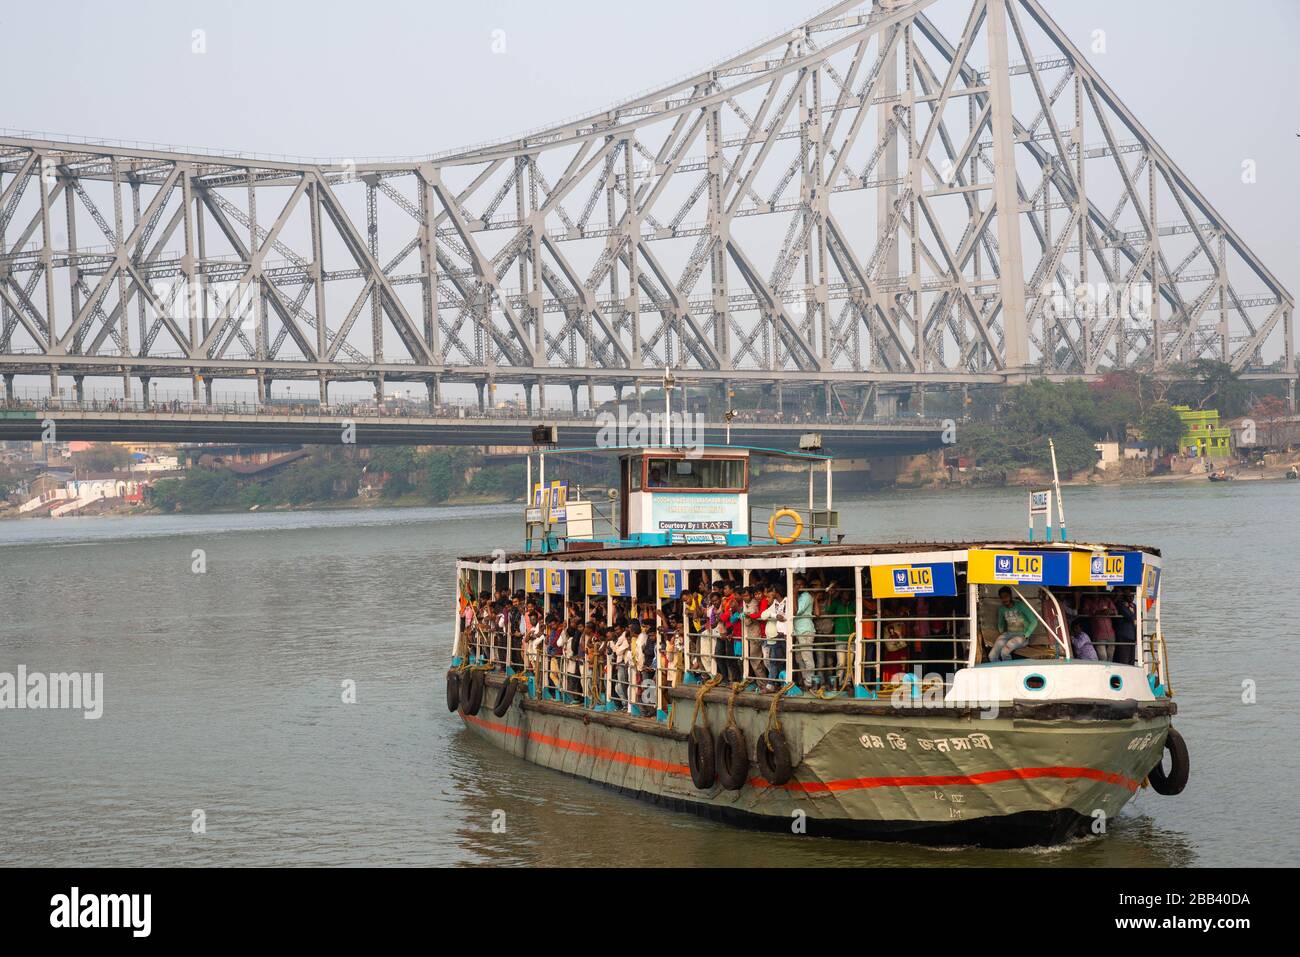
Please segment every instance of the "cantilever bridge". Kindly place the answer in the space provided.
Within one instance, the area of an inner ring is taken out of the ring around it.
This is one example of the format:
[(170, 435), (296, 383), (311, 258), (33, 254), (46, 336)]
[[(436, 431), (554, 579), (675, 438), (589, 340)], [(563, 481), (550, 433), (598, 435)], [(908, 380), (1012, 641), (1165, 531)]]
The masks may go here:
[[(788, 32), (696, 75), (593, 115), (496, 145), (396, 162), (286, 161), (19, 136), (0, 136), (0, 371), (11, 394), (16, 376), (47, 376), (53, 390), (106, 376), (124, 383), (187, 378), (199, 400), (221, 379), (255, 379), (262, 399), (276, 380), (315, 381), (326, 403), (331, 382), (421, 382), (436, 405), (445, 383), (474, 383), (483, 402), (497, 384), (624, 389), (657, 381), (667, 366), (721, 391), (745, 381), (857, 390), (864, 403), (891, 389), (1016, 381), (1028, 375), (1091, 377), (1119, 367), (1156, 372), (1202, 356), (1227, 362), (1248, 377), (1287, 379), (1294, 404), (1293, 297), (1162, 149), (1048, 14), (1044, 0), (861, 0), (835, 4)], [(930, 17), (938, 10), (966, 15), (963, 29), (946, 36)]]

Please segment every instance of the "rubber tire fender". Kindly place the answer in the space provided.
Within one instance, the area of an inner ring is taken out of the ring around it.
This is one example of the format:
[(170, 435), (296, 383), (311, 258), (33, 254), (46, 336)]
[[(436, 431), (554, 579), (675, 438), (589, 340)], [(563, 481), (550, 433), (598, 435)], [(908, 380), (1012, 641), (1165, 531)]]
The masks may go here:
[(1161, 795), (1172, 796), (1180, 794), (1187, 784), (1190, 772), (1189, 755), (1185, 741), (1179, 732), (1171, 726), (1165, 740), (1164, 749), (1168, 751), (1172, 760), (1171, 768), (1167, 775), (1163, 768), (1163, 752), (1161, 758), (1148, 774), (1148, 780), (1154, 790)]
[(705, 727), (698, 726), (691, 729), (688, 740), (688, 763), (693, 784), (701, 791), (713, 787), (717, 777), (716, 751), (713, 737)]
[(483, 701), (485, 690), (485, 679), (482, 671), (471, 671), (468, 675), (468, 684), (462, 690), (460, 708), (462, 715), (475, 716), (480, 711)]
[(759, 736), (756, 745), (756, 764), (759, 775), (773, 785), (783, 785), (790, 780), (793, 773), (793, 766), (789, 747), (785, 735), (779, 729), (773, 729)]
[(446, 698), (448, 710), (453, 712), (458, 709), (461, 697), (460, 693), (461, 689), (461, 673), (456, 669), (452, 669), (448, 671), (446, 681)]
[(718, 738), (717, 750), (718, 778), (725, 789), (732, 790), (739, 790), (747, 783), (750, 764), (744, 732), (738, 726), (732, 725), (723, 730)]
[(509, 677), (507, 677), (497, 697), (496, 702), (492, 709), (493, 714), (498, 717), (504, 717), (509, 710), (518, 689), (518, 683)]

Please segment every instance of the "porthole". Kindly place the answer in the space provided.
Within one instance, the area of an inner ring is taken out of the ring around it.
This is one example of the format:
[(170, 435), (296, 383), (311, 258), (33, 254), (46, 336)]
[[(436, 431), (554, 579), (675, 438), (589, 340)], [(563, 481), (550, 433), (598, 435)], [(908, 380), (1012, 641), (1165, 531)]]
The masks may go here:
[(1035, 673), (1026, 676), (1023, 683), (1026, 690), (1033, 691), (1041, 691), (1045, 689), (1047, 683), (1045, 677), (1040, 674)]
[(1112, 690), (1119, 691), (1123, 688), (1123, 678), (1119, 675), (1111, 675), (1109, 679), (1109, 685)]

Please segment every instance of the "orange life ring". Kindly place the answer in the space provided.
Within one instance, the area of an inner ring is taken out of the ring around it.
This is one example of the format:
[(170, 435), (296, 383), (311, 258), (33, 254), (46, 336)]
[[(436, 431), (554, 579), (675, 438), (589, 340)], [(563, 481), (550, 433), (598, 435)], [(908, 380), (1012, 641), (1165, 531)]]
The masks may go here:
[[(792, 543), (798, 540), (804, 528), (803, 520), (799, 513), (790, 508), (783, 508), (774, 512), (769, 521), (768, 527), (769, 537), (783, 545)], [(787, 537), (777, 536), (776, 529), (777, 520), (784, 517), (788, 517), (794, 519), (795, 525), (793, 533)]]

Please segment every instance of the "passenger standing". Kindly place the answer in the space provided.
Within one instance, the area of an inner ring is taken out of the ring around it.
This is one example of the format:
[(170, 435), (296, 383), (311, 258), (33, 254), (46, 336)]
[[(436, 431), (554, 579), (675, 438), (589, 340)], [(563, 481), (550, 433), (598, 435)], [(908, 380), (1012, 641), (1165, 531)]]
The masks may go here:
[(798, 679), (802, 681), (806, 688), (815, 689), (819, 684), (814, 653), (815, 628), (813, 619), (814, 603), (812, 592), (808, 589), (806, 578), (798, 577), (795, 581), (797, 593), (796, 605), (793, 623), (793, 639)]
[(747, 663), (747, 673), (752, 677), (766, 677), (766, 671), (762, 654), (762, 623), (759, 618), (760, 608), (760, 601), (751, 587), (746, 586), (741, 589), (741, 617), (740, 621), (744, 652)]
[[(786, 666), (786, 638), (788, 626), (787, 603), (784, 586), (772, 585), (767, 588), (768, 603), (760, 615), (764, 621), (764, 646), (769, 680), (773, 682), (781, 680)], [(769, 686), (769, 690), (776, 690)]]
[(854, 609), (847, 596), (833, 581), (827, 587), (827, 599), (824, 608), (825, 614), (830, 617), (832, 624), (833, 649), (829, 685), (833, 689), (848, 687), (849, 682), (851, 643), (853, 629)]
[(1104, 593), (1096, 593), (1085, 598), (1085, 609), (1090, 618), (1089, 631), (1099, 659), (1109, 661), (1113, 658), (1116, 634), (1113, 621), (1119, 616), (1111, 596)]
[(1118, 616), (1114, 624), (1116, 646), (1113, 661), (1120, 664), (1133, 665), (1136, 660), (1136, 642), (1137, 610), (1135, 602), (1135, 592), (1131, 589), (1125, 589), (1118, 594), (1115, 605)]
[(723, 646), (722, 659), (726, 667), (726, 679), (733, 682), (742, 680), (741, 647), (743, 609), (740, 598), (732, 581), (726, 581), (723, 586), (723, 596), (720, 608), (720, 630), (721, 636), (719, 644)]

